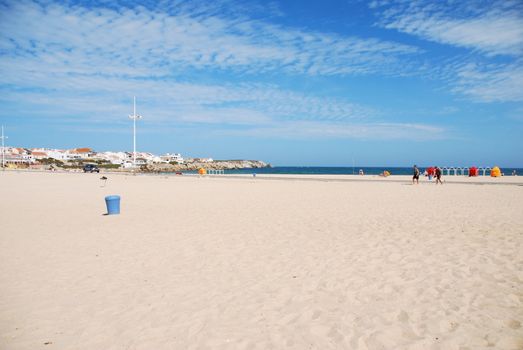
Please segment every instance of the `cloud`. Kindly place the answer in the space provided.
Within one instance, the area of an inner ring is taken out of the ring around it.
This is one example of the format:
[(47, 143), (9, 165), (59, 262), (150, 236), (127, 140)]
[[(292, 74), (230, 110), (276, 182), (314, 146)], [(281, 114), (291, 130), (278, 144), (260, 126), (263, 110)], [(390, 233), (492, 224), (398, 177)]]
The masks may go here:
[(433, 80), (439, 80), (444, 87), (441, 91), (445, 90), (457, 95), (461, 95), (472, 101), (484, 103), (515, 102), (523, 101), (523, 19), (523, 3), (509, 0), (484, 2), (470, 1), (446, 1), (430, 2), (415, 0), (410, 1), (400, 0), (375, 0), (368, 5), (379, 18), (377, 25), (387, 29), (392, 29), (427, 40), (467, 50), (452, 51), (448, 50), (443, 54), (437, 53), (432, 57), (425, 58), (427, 63), (419, 66), (417, 71), (420, 76)]
[(467, 96), (478, 102), (498, 102), (523, 101), (523, 62), (519, 61), (513, 64), (489, 64), (483, 65), (472, 63), (467, 63), (454, 68), (456, 75), (453, 79), (453, 91)]
[[(392, 123), (379, 120), (380, 112), (367, 107), (332, 98), (322, 98), (279, 89), (275, 86), (259, 84), (227, 85), (203, 85), (184, 83), (146, 82), (136, 82), (135, 90), (143, 90), (138, 99), (137, 110), (143, 117), (141, 129), (161, 128), (189, 128), (203, 126), (215, 133), (229, 135), (267, 138), (308, 138), (313, 139), (334, 138), (383, 139), (436, 139), (445, 137), (444, 128), (425, 124), (405, 123)], [(1, 98), (2, 103), (7, 105), (22, 98), (30, 102), (28, 112), (31, 116), (54, 120), (61, 123), (107, 126), (112, 125), (128, 125), (127, 115), (132, 111), (132, 100), (124, 93), (116, 94), (116, 90), (124, 88), (126, 80), (115, 77), (104, 84), (105, 79), (83, 82), (90, 86), (99, 83), (101, 91), (98, 96), (78, 96), (74, 92), (69, 96), (58, 95), (55, 99), (46, 92), (13, 92)], [(82, 91), (84, 86), (75, 87)]]
[(222, 132), (227, 135), (246, 135), (263, 138), (271, 138), (275, 136), (280, 138), (295, 139), (324, 139), (347, 138), (370, 140), (383, 140), (406, 139), (415, 141), (443, 139), (448, 137), (444, 128), (425, 124), (397, 123), (382, 123), (378, 122), (368, 123), (326, 122), (308, 121), (290, 121), (269, 125), (260, 126), (243, 130), (229, 130)]
[[(1, 102), (15, 105), (22, 100), (21, 116), (68, 122), (118, 125), (126, 123), (131, 107), (131, 96), (138, 95), (138, 110), (150, 127), (203, 125), (218, 129), (236, 126), (241, 132), (285, 137), (293, 134), (314, 137), (366, 137), (395, 138), (414, 133), (439, 134), (439, 129), (413, 124), (389, 124), (375, 121), (381, 112), (343, 99), (318, 96), (281, 88), (275, 84), (257, 83), (251, 81), (267, 76), (337, 76), (375, 74), (396, 76), (408, 73), (410, 64), (403, 59), (418, 54), (420, 50), (412, 46), (374, 38), (361, 38), (288, 27), (275, 24), (223, 3), (152, 2), (142, 6), (120, 6), (118, 2), (96, 3), (88, 7), (66, 3), (15, 1), (0, 3), (0, 50)], [(274, 17), (283, 15), (274, 4), (269, 11)]]
[(249, 74), (259, 74), (265, 72), (283, 71), (292, 74), (324, 75), (345, 74), (366, 74), (376, 72), (392, 74), (401, 67), (399, 61), (400, 57), (414, 53), (417, 49), (407, 45), (376, 39), (363, 39), (285, 27), (233, 13), (202, 10), (198, 7), (177, 7), (166, 9), (159, 8), (149, 9), (141, 6), (113, 9), (98, 7), (90, 8), (60, 4), (45, 4), (27, 1), (7, 3), (1, 6), (2, 18), (0, 22), (0, 47), (7, 57), (34, 69), (42, 65), (49, 74), (91, 74), (122, 75), (135, 77), (166, 76), (193, 69), (232, 70)]
[(370, 3), (370, 8), (378, 10), (379, 19), (378, 24), (386, 29), (393, 29), (431, 41), (476, 50), (487, 55), (507, 55), (515, 56), (523, 54), (523, 6), (521, 2), (513, 1), (495, 1), (480, 3), (473, 1), (456, 2), (452, 1), (431, 2), (421, 1), (400, 1), (381, 2), (375, 1)]
[(221, 85), (143, 80), (130, 80), (117, 77), (108, 78), (102, 77), (84, 77), (76, 81), (72, 81), (64, 88), (59, 81), (54, 81), (50, 87), (53, 91), (19, 91), (7, 90), (7, 94), (0, 95), (0, 100), (5, 104), (12, 104), (20, 100), (26, 100), (25, 106), (32, 105), (32, 116), (46, 118), (60, 118), (77, 115), (90, 120), (102, 120), (113, 122), (125, 117), (129, 112), (132, 102), (129, 91), (138, 93), (138, 110), (149, 122), (158, 123), (170, 122), (224, 124), (259, 124), (276, 120), (308, 120), (312, 119), (320, 121), (363, 120), (374, 117), (379, 113), (371, 108), (347, 102), (341, 99), (311, 96), (288, 90), (284, 90), (272, 85), (255, 83), (225, 84)]

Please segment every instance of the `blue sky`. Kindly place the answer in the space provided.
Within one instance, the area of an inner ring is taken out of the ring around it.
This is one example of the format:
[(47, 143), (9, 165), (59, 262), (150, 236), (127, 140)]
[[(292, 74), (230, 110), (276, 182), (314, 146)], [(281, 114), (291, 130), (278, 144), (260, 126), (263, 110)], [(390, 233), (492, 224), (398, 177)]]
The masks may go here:
[(402, 0), (350, 1), (140, 1), (17, 1), (0, 1), (0, 124), (5, 125), (9, 146), (60, 148), (92, 147), (96, 150), (132, 150), (132, 123), (127, 117), (132, 111), (132, 99), (136, 94), (138, 113), (145, 117), (138, 122), (138, 150), (158, 153), (179, 152), (186, 156), (212, 157), (216, 159), (261, 159), (276, 165), (299, 165), (352, 166), (352, 161), (361, 166), (407, 166), (417, 164), (500, 166), (523, 166), (523, 3), (519, 1), (406, 1)]

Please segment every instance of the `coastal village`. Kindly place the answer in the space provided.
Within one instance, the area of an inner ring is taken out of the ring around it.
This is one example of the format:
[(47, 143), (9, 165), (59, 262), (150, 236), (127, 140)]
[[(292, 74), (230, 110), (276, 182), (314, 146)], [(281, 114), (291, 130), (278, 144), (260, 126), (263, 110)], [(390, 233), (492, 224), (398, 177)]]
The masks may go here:
[(161, 155), (157, 155), (147, 152), (136, 152), (136, 156), (131, 152), (115, 152), (109, 151), (97, 152), (87, 147), (64, 150), (60, 149), (36, 148), (6, 147), (2, 150), (2, 163), (6, 168), (17, 169), (27, 169), (50, 170), (65, 169), (72, 170), (81, 169), (86, 164), (93, 164), (102, 169), (120, 171), (139, 169), (143, 171), (191, 171), (201, 169), (232, 169), (269, 167), (270, 165), (262, 161), (248, 160), (214, 160), (210, 158), (184, 158), (180, 153), (168, 153)]

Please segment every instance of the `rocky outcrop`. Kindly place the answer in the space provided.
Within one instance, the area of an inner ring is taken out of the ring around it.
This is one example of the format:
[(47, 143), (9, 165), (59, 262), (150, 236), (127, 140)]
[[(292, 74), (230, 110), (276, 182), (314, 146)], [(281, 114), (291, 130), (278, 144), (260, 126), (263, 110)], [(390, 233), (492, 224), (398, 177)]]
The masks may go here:
[(172, 172), (195, 171), (201, 168), (208, 170), (210, 169), (217, 170), (226, 170), (250, 168), (260, 168), (271, 167), (271, 165), (262, 161), (250, 160), (216, 160), (218, 161), (206, 162), (193, 162), (182, 164), (152, 164), (142, 167), (141, 171), (148, 172)]

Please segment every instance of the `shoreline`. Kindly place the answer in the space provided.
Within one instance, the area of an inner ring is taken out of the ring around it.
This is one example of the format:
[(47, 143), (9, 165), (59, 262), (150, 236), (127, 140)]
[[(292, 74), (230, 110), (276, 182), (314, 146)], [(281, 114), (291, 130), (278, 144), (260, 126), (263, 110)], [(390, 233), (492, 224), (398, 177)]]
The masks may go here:
[[(200, 175), (196, 173), (182, 173), (182, 175), (170, 172), (163, 173), (122, 171), (102, 171), (99, 173), (90, 173), (96, 175), (140, 176), (157, 177), (171, 177), (175, 178), (186, 177), (209, 178), (237, 179), (250, 180), (280, 180), (287, 181), (291, 180), (296, 181), (300, 180), (305, 181), (332, 182), (379, 182), (412, 183), (412, 176), (408, 175), (391, 175), (387, 177), (376, 175), (354, 175), (348, 174), (344, 175), (336, 174), (262, 174), (256, 173), (256, 176), (245, 174), (212, 174)], [(442, 177), (444, 184), (490, 185), (504, 185), (523, 186), (523, 176), (503, 176), (499, 177), (481, 176), (471, 177), (460, 175), (448, 175)], [(36, 173), (59, 174), (73, 174), (90, 175), (80, 171), (58, 170), (56, 171), (24, 169), (7, 169), (5, 173)], [(425, 177), (421, 177), (418, 185), (435, 185), (434, 178), (431, 182)]]

